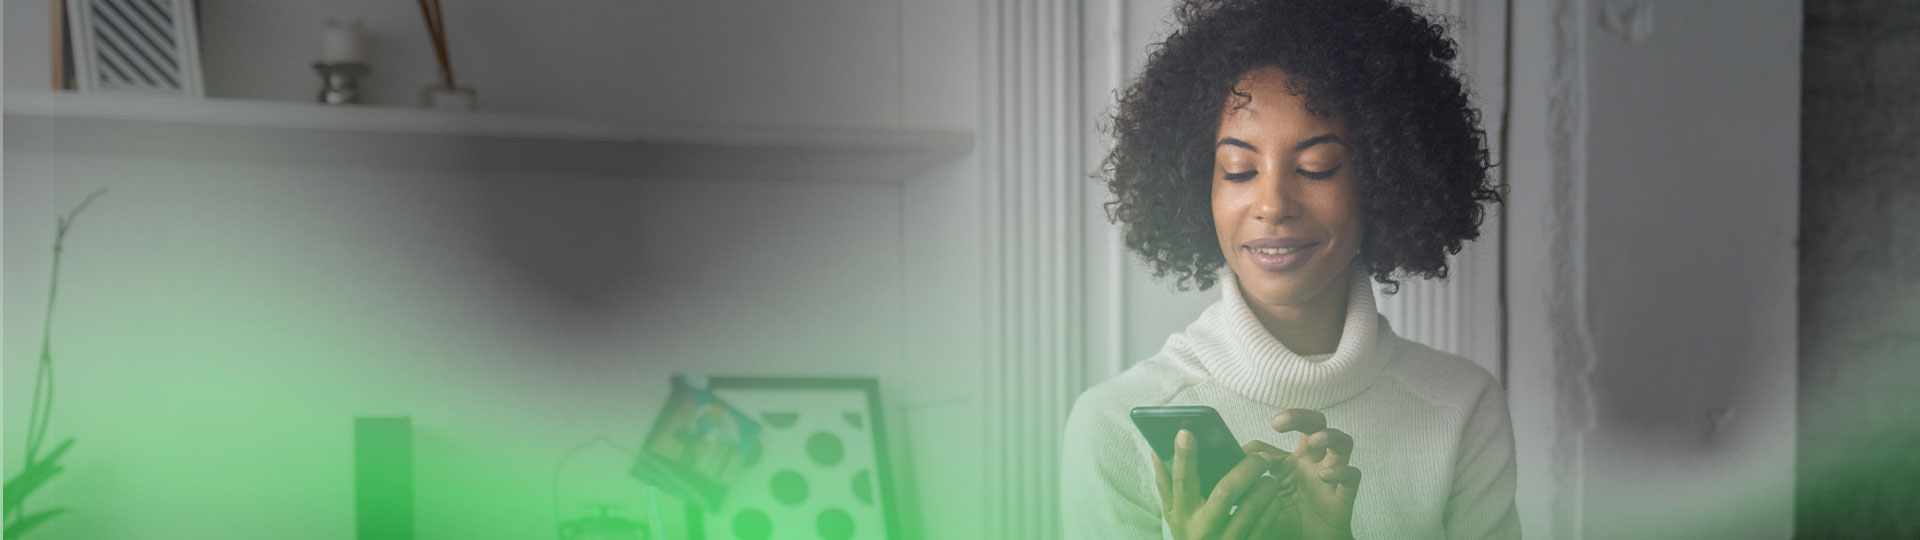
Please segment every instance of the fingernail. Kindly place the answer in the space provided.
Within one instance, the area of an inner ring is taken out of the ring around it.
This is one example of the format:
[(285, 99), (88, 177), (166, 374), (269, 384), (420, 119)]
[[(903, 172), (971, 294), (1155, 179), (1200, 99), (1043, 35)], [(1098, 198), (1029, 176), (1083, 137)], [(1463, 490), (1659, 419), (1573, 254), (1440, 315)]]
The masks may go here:
[(1186, 449), (1191, 449), (1193, 446), (1192, 436), (1190, 431), (1184, 429), (1179, 431), (1176, 437), (1176, 443), (1179, 448)]

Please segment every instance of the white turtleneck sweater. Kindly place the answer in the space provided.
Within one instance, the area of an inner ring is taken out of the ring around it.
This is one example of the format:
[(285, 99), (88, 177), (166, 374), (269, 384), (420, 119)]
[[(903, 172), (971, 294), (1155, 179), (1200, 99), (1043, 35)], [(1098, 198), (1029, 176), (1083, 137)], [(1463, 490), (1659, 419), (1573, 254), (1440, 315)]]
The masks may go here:
[(1065, 538), (1075, 540), (1151, 539), (1166, 536), (1147, 443), (1128, 418), (1131, 407), (1157, 405), (1206, 405), (1216, 408), (1240, 441), (1258, 439), (1287, 450), (1294, 449), (1299, 434), (1278, 434), (1270, 426), (1270, 417), (1289, 407), (1323, 411), (1330, 425), (1351, 435), (1356, 442), (1350, 463), (1364, 472), (1351, 522), (1356, 539), (1450, 539), (1519, 538), (1514, 500), (1515, 474), (1511, 421), (1499, 382), (1473, 362), (1395, 336), (1375, 308), (1370, 279), (1359, 274), (1350, 281), (1347, 315), (1335, 353), (1301, 357), (1280, 344), (1248, 310), (1231, 272), (1222, 273), (1222, 297), (1182, 333), (1172, 335), (1158, 354), (1080, 395), (1067, 421), (1062, 460), (1061, 501)]

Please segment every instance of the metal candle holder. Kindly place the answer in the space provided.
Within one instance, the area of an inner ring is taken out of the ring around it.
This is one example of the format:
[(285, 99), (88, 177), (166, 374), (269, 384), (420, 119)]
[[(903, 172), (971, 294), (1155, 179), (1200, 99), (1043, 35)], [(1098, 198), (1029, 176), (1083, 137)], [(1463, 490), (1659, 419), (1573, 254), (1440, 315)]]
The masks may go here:
[(361, 94), (358, 81), (370, 71), (370, 67), (363, 63), (355, 62), (334, 63), (316, 62), (313, 66), (323, 79), (323, 86), (318, 96), (318, 101), (323, 104), (336, 105), (361, 103)]

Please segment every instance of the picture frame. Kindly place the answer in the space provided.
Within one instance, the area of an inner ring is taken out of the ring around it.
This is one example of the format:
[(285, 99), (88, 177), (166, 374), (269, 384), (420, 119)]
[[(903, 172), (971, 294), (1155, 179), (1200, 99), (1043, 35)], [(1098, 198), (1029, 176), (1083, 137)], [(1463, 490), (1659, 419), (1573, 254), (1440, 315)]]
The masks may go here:
[(72, 89), (88, 93), (129, 93), (199, 98), (205, 95), (200, 62), (197, 16), (197, 0), (63, 0), (68, 57), (63, 64), (71, 63)]
[(712, 393), (767, 427), (761, 437), (764, 448), (739, 471), (723, 504), (706, 512), (700, 537), (722, 540), (741, 538), (780, 539), (900, 539), (882, 404), (875, 378), (712, 377), (707, 384)]

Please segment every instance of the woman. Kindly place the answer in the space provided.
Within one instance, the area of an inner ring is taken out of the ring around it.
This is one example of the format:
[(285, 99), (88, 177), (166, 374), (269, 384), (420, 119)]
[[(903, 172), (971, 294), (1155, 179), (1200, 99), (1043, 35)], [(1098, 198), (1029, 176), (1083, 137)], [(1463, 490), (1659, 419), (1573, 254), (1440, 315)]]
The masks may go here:
[[(1405, 5), (1389, 0), (1185, 0), (1175, 9), (1180, 27), (1161, 43), (1122, 100), (1111, 125), (1117, 140), (1106, 162), (1110, 216), (1124, 227), (1127, 246), (1179, 285), (1221, 286), (1223, 297), (1153, 357), (1081, 395), (1069, 417), (1063, 456), (1062, 506), (1068, 539), (1176, 538), (1516, 538), (1512, 427), (1499, 383), (1473, 362), (1396, 337), (1373, 304), (1372, 281), (1394, 291), (1398, 276), (1445, 278), (1448, 257), (1477, 236), (1484, 205), (1500, 201), (1490, 184), (1485, 136), (1452, 60), (1457, 50), (1442, 28)], [(1131, 407), (1153, 405), (1206, 405), (1218, 409), (1249, 455), (1208, 494), (1197, 493), (1192, 435), (1180, 433), (1171, 463), (1162, 463), (1127, 418)]]

